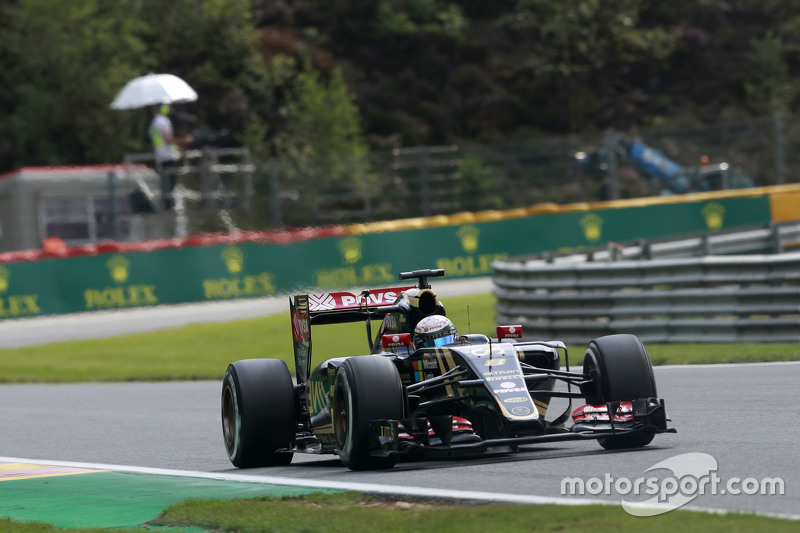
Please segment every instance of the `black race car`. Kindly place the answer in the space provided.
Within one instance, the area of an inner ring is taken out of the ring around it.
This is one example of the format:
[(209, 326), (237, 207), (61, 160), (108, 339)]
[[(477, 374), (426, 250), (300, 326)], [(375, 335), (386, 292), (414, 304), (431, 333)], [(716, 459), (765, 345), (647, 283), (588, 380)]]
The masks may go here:
[[(427, 279), (444, 275), (444, 270), (419, 270), (400, 274), (400, 280), (417, 280), (417, 285), (352, 293), (341, 292), (295, 296), (290, 302), (295, 362), (296, 384), (285, 362), (275, 359), (247, 359), (230, 364), (224, 377), (221, 402), (223, 436), (228, 456), (236, 468), (290, 464), (294, 453), (337, 454), (349, 469), (391, 468), (400, 457), (476, 455), (490, 450), (515, 451), (519, 445), (575, 439), (596, 439), (606, 449), (634, 448), (649, 445), (655, 434), (676, 431), (668, 428), (664, 401), (658, 398), (650, 359), (642, 343), (634, 335), (614, 335), (593, 339), (585, 353), (582, 371), (570, 371), (566, 345), (557, 341), (522, 341), (521, 326), (498, 326), (496, 339), (480, 334), (458, 335), (446, 317), (444, 308)], [(371, 354), (330, 359), (311, 369), (311, 325), (365, 322)], [(554, 417), (545, 417), (553, 397), (569, 398), (568, 409)], [(572, 399), (586, 400), (570, 417)], [(372, 336), (372, 320), (381, 320), (376, 336)], [(437, 328), (449, 335), (430, 339)], [(561, 369), (562, 354), (567, 365)], [(556, 389), (557, 381), (567, 384)]]

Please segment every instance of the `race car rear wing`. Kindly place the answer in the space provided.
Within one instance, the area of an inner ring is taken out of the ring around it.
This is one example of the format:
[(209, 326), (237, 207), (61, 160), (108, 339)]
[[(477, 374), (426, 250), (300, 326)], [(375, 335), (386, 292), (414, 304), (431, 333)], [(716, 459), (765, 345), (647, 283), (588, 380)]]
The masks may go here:
[(290, 299), (290, 308), (297, 382), (302, 383), (306, 381), (311, 371), (311, 325), (345, 323), (365, 321), (373, 319), (381, 319), (389, 313), (399, 310), (397, 306), (393, 305), (402, 292), (416, 287), (410, 286), (366, 290), (358, 294), (347, 292), (337, 292), (302, 295), (297, 295)]

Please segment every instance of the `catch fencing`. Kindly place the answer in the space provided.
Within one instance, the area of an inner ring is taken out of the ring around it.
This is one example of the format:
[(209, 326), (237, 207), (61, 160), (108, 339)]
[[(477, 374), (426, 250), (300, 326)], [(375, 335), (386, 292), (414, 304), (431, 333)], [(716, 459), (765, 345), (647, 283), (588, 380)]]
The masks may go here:
[(795, 342), (800, 340), (800, 252), (770, 255), (708, 256), (670, 259), (598, 262), (495, 261), (494, 265), (497, 323), (521, 323), (527, 338), (542, 338), (584, 343), (599, 336), (620, 333), (636, 334), (643, 342), (669, 343), (684, 342)]
[[(609, 134), (597, 133), (589, 135), (545, 136), (514, 143), (403, 147), (363, 154), (309, 158), (269, 157), (254, 153), (243, 166), (226, 165), (235, 172), (220, 174), (212, 171), (204, 178), (199, 171), (180, 175), (179, 183), (192, 190), (203, 190), (214, 184), (226, 193), (223, 204), (207, 201), (207, 195), (185, 197), (185, 214), (188, 232), (275, 229), (390, 220), (489, 210), (522, 208), (545, 203), (564, 204), (657, 196), (662, 190), (627, 157), (616, 156), (613, 171), (608, 168), (608, 155), (615, 149), (608, 145)], [(787, 115), (677, 130), (644, 129), (625, 137), (636, 137), (685, 169), (695, 168), (703, 155), (713, 164), (725, 164), (750, 176), (757, 187), (800, 181), (800, 152), (784, 149), (800, 142), (800, 115)]]

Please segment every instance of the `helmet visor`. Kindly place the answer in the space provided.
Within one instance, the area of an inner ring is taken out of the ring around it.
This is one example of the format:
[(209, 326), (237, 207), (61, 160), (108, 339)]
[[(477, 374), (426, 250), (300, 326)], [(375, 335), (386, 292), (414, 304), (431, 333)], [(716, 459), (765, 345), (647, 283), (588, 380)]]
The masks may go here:
[(456, 334), (452, 334), (433, 339), (424, 343), (423, 342), (423, 347), (435, 347), (442, 346), (453, 343), (458, 337)]

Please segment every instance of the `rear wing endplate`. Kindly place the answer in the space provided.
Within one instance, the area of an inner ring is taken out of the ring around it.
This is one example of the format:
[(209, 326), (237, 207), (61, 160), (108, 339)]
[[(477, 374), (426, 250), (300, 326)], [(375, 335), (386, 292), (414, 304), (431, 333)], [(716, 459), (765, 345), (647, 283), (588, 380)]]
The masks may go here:
[(392, 312), (394, 303), (402, 292), (417, 287), (411, 286), (366, 290), (358, 294), (347, 292), (338, 292), (297, 295), (290, 299), (290, 307), (296, 375), (298, 384), (306, 382), (311, 372), (311, 324), (330, 324), (363, 321)]

